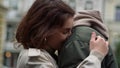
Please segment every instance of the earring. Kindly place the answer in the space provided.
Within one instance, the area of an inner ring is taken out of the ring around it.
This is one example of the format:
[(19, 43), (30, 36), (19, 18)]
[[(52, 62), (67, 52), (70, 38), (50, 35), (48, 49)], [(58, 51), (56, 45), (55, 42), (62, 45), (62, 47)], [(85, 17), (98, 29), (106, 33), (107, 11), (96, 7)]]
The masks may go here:
[(44, 40), (47, 41), (46, 37)]
[(48, 43), (47, 42), (46, 36), (44, 39), (44, 44)]
[(46, 36), (44, 39), (44, 43), (48, 42), (47, 41)]

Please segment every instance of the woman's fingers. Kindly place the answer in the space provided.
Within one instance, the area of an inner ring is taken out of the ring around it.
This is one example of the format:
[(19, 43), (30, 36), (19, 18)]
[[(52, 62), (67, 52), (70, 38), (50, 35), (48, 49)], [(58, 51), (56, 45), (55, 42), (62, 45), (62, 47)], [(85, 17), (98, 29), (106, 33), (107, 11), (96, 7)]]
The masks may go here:
[(106, 40), (106, 46), (110, 45), (109, 44), (108, 40), (107, 42)]
[(96, 38), (96, 33), (94, 32), (93, 31), (91, 35), (90, 45), (90, 49), (91, 51), (94, 47), (94, 45)]
[(110, 42), (106, 41), (106, 46), (108, 50), (109, 48), (109, 43)]
[(95, 41), (96, 37), (96, 33), (94, 32), (92, 32), (91, 39), (91, 41)]
[(108, 44), (109, 46), (108, 41), (104, 41), (106, 40), (100, 36), (96, 36), (96, 33), (94, 31), (91, 36), (90, 44), (90, 48), (91, 52), (92, 50), (96, 51), (100, 53), (104, 56), (108, 53)]
[(95, 37), (98, 38), (95, 40), (99, 42), (100, 41), (106, 42), (105, 41), (105, 39), (100, 36)]

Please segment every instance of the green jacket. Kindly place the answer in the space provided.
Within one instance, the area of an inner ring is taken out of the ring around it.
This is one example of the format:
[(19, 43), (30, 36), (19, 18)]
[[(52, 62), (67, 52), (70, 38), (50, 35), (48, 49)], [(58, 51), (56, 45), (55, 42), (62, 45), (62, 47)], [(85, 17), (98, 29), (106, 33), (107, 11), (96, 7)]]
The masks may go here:
[[(86, 26), (78, 26), (73, 28), (73, 33), (70, 37), (66, 42), (65, 45), (61, 50), (58, 57), (58, 62), (59, 68), (74, 68), (82, 61), (88, 56), (90, 51), (89, 50), (89, 42), (91, 37), (91, 33), (94, 32), (96, 32), (96, 34), (101, 36), (103, 37), (101, 34), (94, 29)], [(109, 52), (104, 59), (102, 63), (101, 68), (118, 68), (118, 67), (117, 65), (113, 54), (111, 48), (109, 48)]]

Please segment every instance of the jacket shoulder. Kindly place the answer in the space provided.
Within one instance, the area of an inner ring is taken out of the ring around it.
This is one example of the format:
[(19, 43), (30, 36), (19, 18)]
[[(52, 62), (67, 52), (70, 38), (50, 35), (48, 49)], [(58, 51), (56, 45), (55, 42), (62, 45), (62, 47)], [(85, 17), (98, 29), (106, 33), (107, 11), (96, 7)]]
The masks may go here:
[(73, 36), (75, 40), (80, 40), (84, 42), (89, 42), (90, 38), (91, 38), (91, 34), (92, 32), (96, 32), (96, 34), (102, 36), (103, 37), (98, 31), (93, 28), (86, 26), (78, 26), (73, 28), (73, 31), (72, 38)]

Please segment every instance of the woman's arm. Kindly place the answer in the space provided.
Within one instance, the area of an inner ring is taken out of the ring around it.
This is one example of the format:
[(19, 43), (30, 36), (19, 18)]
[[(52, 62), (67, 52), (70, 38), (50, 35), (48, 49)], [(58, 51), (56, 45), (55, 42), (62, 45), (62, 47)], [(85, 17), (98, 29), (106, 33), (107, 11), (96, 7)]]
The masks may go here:
[(91, 37), (90, 44), (90, 51), (91, 51), (89, 56), (80, 63), (77, 67), (78, 68), (101, 68), (101, 63), (103, 59), (106, 55), (108, 52), (108, 42), (103, 39), (102, 37), (98, 36), (95, 35), (97, 34), (93, 32)]
[(103, 60), (104, 56), (103, 56), (99, 53), (95, 51), (91, 51), (89, 56), (80, 63), (77, 67), (78, 68), (101, 68), (101, 61)]

